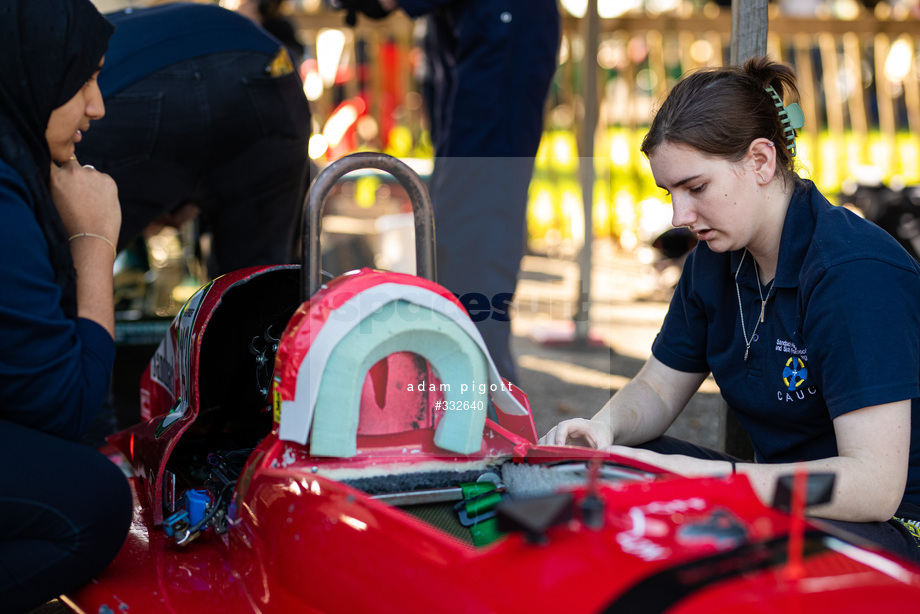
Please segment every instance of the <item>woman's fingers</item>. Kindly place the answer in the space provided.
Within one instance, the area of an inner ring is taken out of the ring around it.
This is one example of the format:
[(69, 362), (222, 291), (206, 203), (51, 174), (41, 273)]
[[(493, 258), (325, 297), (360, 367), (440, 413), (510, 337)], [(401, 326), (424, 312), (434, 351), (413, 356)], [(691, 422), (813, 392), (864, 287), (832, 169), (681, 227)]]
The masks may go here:
[(98, 171), (90, 165), (82, 166), (75, 157), (64, 162), (59, 166), (51, 164), (51, 194), (68, 234), (87, 232), (104, 235), (114, 243), (117, 242), (121, 219), (121, 213), (115, 181), (108, 175)]
[(575, 418), (562, 422), (548, 432), (538, 442), (543, 445), (571, 445), (592, 448), (599, 448), (612, 444), (612, 437), (605, 426), (594, 421), (580, 418)]

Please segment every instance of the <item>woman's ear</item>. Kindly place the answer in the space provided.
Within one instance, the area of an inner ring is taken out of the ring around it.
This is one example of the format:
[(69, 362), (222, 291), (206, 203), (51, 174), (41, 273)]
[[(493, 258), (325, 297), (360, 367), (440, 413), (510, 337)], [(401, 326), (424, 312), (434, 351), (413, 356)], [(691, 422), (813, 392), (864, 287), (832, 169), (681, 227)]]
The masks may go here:
[(751, 142), (747, 155), (748, 162), (752, 170), (764, 184), (768, 184), (773, 178), (776, 172), (776, 166), (777, 160), (775, 146), (771, 140), (764, 138), (758, 138)]

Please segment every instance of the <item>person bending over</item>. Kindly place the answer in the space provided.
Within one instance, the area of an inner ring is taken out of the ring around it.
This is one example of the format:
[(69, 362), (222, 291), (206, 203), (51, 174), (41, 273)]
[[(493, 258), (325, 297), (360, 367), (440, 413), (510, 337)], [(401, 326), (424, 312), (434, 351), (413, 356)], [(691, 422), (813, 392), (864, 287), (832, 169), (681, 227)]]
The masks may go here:
[(116, 28), (98, 81), (108, 109), (106, 118), (77, 145), (77, 158), (111, 175), (118, 185), (123, 214), (118, 251), (135, 241), (153, 221), (167, 220), (174, 225), (201, 214), (213, 236), (213, 252), (208, 271), (210, 278), (249, 266), (289, 263), (295, 260), (293, 241), (300, 234), (297, 222), (309, 179), (308, 141), (311, 130), (311, 115), (300, 77), (284, 45), (247, 17), (219, 6), (182, 2), (106, 13), (107, 18)]

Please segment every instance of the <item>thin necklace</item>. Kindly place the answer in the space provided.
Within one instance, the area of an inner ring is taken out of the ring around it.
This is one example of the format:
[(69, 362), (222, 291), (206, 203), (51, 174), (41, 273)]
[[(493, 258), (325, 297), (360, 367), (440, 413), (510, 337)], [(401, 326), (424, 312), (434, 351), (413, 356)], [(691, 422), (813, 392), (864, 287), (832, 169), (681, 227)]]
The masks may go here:
[(775, 274), (765, 298), (763, 295), (762, 290), (762, 285), (760, 281), (758, 267), (755, 260), (754, 266), (758, 290), (761, 302), (761, 306), (760, 317), (756, 322), (750, 338), (747, 337), (742, 303), (739, 284), (738, 285), (737, 278), (746, 255), (749, 252), (745, 249), (734, 277), (739, 307), (743, 337), (745, 342), (745, 349), (744, 360), (746, 363), (749, 353), (750, 347), (756, 335), (757, 329), (764, 319), (766, 305), (771, 295), (776, 279)]

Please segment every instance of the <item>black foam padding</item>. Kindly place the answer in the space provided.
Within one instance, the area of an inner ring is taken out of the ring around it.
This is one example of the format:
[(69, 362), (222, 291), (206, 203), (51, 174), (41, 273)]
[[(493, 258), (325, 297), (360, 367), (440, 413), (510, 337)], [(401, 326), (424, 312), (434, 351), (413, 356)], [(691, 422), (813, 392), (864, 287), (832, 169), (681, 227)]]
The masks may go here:
[(371, 495), (442, 488), (456, 487), (463, 483), (476, 482), (479, 477), (486, 473), (499, 473), (498, 467), (493, 468), (469, 470), (463, 471), (435, 471), (419, 473), (392, 474), (343, 480), (341, 482)]

